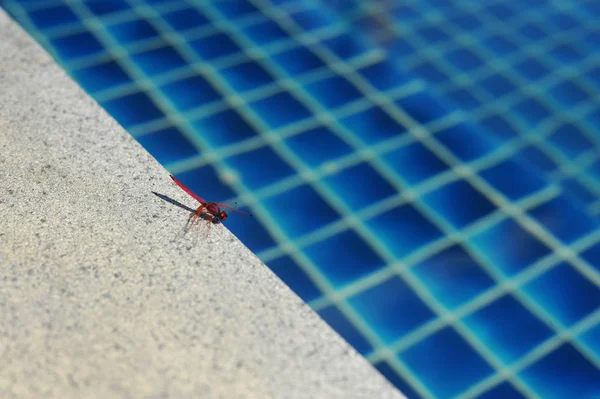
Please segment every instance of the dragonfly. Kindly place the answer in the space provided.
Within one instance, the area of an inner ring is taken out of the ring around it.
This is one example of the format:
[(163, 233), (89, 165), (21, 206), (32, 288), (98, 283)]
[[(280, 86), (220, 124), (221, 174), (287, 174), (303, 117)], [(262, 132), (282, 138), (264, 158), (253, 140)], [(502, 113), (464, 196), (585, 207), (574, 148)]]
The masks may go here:
[(203, 214), (206, 215), (207, 223), (210, 227), (210, 224), (219, 224), (228, 218), (227, 211), (220, 209), (222, 208), (249, 216), (253, 214), (236, 209), (221, 202), (217, 202), (207, 201), (193, 192), (180, 181), (172, 175), (170, 175), (171, 179), (185, 192), (200, 203), (200, 204), (194, 213), (190, 216), (191, 222), (188, 221), (188, 225), (186, 231), (188, 231), (193, 225)]

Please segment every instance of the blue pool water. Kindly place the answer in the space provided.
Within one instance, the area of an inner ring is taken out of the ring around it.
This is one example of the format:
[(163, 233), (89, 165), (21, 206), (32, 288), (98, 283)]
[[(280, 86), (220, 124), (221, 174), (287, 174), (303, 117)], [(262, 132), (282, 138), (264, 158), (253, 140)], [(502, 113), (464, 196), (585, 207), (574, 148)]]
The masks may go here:
[(226, 225), (284, 281), (409, 398), (587, 398), (600, 397), (600, 61), (600, 1), (517, 0), (422, 0), (366, 2), (358, 0), (214, 0), (3, 0), (0, 4), (58, 60), (65, 70), (171, 172), (200, 195), (215, 200), (236, 199), (255, 218), (230, 217)]

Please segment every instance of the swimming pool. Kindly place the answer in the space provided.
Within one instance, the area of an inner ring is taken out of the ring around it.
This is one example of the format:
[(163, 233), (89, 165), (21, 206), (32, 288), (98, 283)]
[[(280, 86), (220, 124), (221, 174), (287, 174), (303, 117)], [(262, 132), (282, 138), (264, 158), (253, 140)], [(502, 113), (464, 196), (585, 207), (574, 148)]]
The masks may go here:
[(597, 2), (479, 2), (442, 1), (365, 3), (356, 1), (312, 2), (120, 0), (108, 1), (20, 1), (1, 3), (113, 117), (178, 178), (202, 195), (215, 200), (235, 199), (254, 212), (255, 218), (230, 217), (226, 225), (327, 321), (408, 397), (567, 397), (575, 389), (581, 397), (592, 397), (600, 392), (599, 291), (598, 173), (599, 67), (594, 57), (600, 46), (593, 22), (600, 10)]

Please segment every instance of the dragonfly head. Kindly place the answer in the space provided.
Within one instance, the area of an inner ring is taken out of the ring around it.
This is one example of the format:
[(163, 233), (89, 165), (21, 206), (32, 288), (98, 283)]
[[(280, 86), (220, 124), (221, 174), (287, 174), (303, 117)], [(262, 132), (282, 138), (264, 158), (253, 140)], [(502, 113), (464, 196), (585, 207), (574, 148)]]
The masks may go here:
[(226, 220), (228, 216), (226, 212), (224, 211), (220, 211), (217, 215), (217, 219), (220, 221), (222, 221)]

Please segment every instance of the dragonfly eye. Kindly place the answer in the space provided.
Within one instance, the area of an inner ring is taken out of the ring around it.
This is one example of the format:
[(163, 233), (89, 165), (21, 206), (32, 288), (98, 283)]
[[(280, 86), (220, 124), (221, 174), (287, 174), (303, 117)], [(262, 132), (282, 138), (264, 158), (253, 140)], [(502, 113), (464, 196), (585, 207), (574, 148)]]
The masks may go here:
[(220, 211), (222, 212), (219, 212), (218, 216), (220, 220), (226, 220), (228, 216), (226, 212), (224, 211)]

